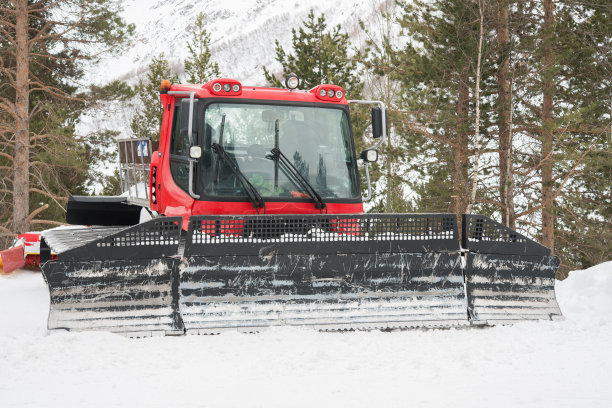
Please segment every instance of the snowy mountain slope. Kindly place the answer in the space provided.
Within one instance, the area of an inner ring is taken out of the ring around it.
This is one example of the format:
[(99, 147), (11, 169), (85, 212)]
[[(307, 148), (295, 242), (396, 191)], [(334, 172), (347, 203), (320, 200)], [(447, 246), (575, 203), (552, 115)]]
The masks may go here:
[(291, 43), (291, 29), (299, 26), (312, 8), (316, 15), (324, 14), (330, 27), (340, 23), (356, 45), (359, 45), (358, 18), (371, 23), (378, 7), (383, 0), (303, 0), (299, 1), (273, 0), (231, 0), (220, 2), (193, 0), (127, 0), (121, 2), (124, 8), (123, 15), (128, 22), (136, 24), (136, 32), (133, 46), (120, 57), (107, 58), (90, 71), (91, 78), (100, 83), (119, 78), (124, 80), (133, 81), (138, 75), (143, 73), (152, 58), (163, 53), (176, 71), (182, 72), (182, 64), (187, 52), (186, 42), (191, 38), (190, 29), (197, 14), (204, 11), (208, 18), (207, 28), (211, 35), (213, 57), (219, 63), (223, 76), (236, 78), (247, 85), (265, 85), (262, 66), (281, 68), (274, 63), (276, 38), (288, 50)]
[[(247, 85), (265, 85), (263, 65), (273, 72), (280, 72), (281, 68), (275, 61), (275, 39), (289, 52), (291, 48), (291, 30), (300, 26), (312, 8), (316, 16), (324, 14), (329, 28), (339, 24), (348, 33), (355, 47), (362, 47), (364, 35), (358, 27), (359, 19), (363, 20), (368, 28), (376, 27), (378, 8), (384, 3), (395, 4), (393, 0), (303, 0), (299, 1), (273, 0), (229, 0), (222, 2), (194, 0), (115, 0), (120, 2), (124, 9), (122, 14), (126, 21), (135, 25), (135, 35), (131, 46), (120, 55), (106, 56), (98, 63), (88, 68), (84, 83), (94, 83), (101, 85), (116, 79), (124, 80), (133, 85), (146, 74), (151, 59), (162, 54), (168, 59), (174, 72), (183, 73), (183, 60), (187, 55), (187, 43), (191, 38), (190, 30), (198, 13), (203, 12), (208, 16), (207, 27), (211, 37), (213, 59), (219, 64), (222, 76), (235, 78)], [(120, 104), (112, 104), (100, 110), (82, 115), (76, 131), (84, 135), (103, 129), (118, 131), (121, 137), (131, 137), (130, 125), (133, 111)], [(112, 147), (107, 153), (108, 159), (94, 170), (108, 176), (112, 175), (116, 167), (115, 151)], [(103, 188), (101, 183), (96, 181), (89, 191), (93, 194), (100, 194)]]
[(49, 301), (47, 289), (40, 273), (22, 271), (10, 276), (0, 276), (0, 407), (171, 407), (175, 406), (202, 407), (447, 407), (612, 407), (612, 353), (609, 348), (612, 335), (612, 261), (583, 271), (574, 271), (564, 282), (557, 282), (558, 301), (566, 317), (566, 321), (529, 323), (485, 329), (409, 331), (385, 333), (377, 332), (322, 333), (294, 328), (279, 328), (256, 334), (225, 333), (221, 335), (131, 339), (104, 333), (47, 333), (45, 328)]

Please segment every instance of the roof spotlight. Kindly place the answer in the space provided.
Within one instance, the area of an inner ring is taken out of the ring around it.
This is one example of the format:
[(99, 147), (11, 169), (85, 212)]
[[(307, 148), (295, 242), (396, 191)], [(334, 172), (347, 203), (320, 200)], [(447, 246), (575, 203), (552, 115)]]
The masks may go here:
[(321, 97), (325, 97), (327, 93), (327, 91), (326, 90), (322, 88), (320, 91), (320, 95)]
[(327, 97), (333, 98), (335, 94), (334, 90), (330, 89), (327, 94), (329, 96)]
[(235, 92), (239, 92), (240, 90), (240, 85), (236, 84), (234, 84), (232, 88), (233, 91)]
[(290, 73), (285, 80), (285, 84), (287, 88), (292, 89), (296, 89), (299, 85), (299, 79), (296, 74), (292, 73)]
[(222, 85), (221, 84), (217, 82), (218, 83), (214, 83), (213, 88), (214, 91), (216, 92), (220, 92), (222, 88)]
[(231, 88), (231, 85), (228, 83), (227, 83), (223, 85), (223, 90), (226, 92), (230, 92)]
[(343, 97), (343, 92), (341, 90), (337, 90), (339, 91), (336, 91), (336, 96), (339, 100), (340, 99)]

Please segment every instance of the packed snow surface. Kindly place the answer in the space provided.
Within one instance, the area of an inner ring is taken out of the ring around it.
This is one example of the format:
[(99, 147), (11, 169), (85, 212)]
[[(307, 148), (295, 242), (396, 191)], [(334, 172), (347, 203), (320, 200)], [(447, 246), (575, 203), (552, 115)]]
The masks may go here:
[(21, 271), (9, 276), (0, 276), (0, 407), (7, 407), (257, 407), (472, 407), (612, 407), (612, 261), (583, 271), (574, 271), (564, 282), (557, 282), (557, 297), (566, 320), (557, 322), (522, 323), (513, 326), (479, 329), (378, 332), (321, 333), (306, 329), (278, 328), (255, 334), (225, 333), (221, 335), (133, 339), (105, 333), (47, 333), (48, 291), (40, 273)]

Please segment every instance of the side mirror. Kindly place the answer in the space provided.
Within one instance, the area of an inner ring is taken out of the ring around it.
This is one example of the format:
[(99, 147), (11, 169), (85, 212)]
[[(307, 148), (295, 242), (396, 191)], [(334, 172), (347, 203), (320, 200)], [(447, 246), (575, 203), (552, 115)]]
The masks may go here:
[(383, 132), (382, 125), (383, 127), (383, 118), (382, 111), (380, 107), (373, 107), (372, 110), (372, 130), (373, 138), (377, 139), (381, 137)]
[[(189, 134), (189, 121), (190, 107), (191, 109), (190, 103), (190, 99), (186, 98), (181, 100), (180, 111), (180, 130), (181, 134)], [(197, 113), (193, 112), (192, 123), (192, 127), (191, 131), (193, 137), (197, 132), (197, 123), (196, 114)], [(195, 102), (194, 104), (194, 111), (195, 109)], [(192, 138), (195, 140), (195, 137)]]
[(364, 150), (363, 152), (362, 150), (360, 157), (364, 162), (368, 162), (368, 163), (372, 162), (376, 162), (378, 159), (378, 151), (376, 150)]
[(200, 159), (202, 156), (202, 150), (200, 146), (191, 146), (189, 150), (189, 157), (192, 159)]

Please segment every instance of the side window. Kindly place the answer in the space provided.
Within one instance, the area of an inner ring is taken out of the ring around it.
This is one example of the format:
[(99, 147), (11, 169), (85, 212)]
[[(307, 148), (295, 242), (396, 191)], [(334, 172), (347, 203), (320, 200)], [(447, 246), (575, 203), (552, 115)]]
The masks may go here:
[(170, 145), (170, 154), (169, 158), (170, 162), (170, 172), (176, 184), (184, 190), (188, 192), (189, 170), (189, 162), (188, 157), (189, 141), (187, 135), (180, 135), (180, 104), (177, 105), (174, 110), (173, 120)]

